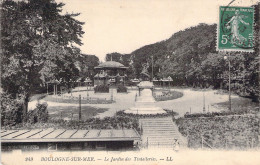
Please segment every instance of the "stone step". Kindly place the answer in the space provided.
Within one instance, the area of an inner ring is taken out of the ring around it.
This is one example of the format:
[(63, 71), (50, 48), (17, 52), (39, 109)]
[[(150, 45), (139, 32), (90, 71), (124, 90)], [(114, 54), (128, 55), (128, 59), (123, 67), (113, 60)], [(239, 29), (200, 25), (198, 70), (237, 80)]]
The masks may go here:
[(164, 118), (160, 120), (149, 120), (139, 119), (140, 122), (148, 122), (146, 123), (151, 122), (167, 122), (165, 121), (169, 122), (168, 121), (172, 122), (172, 118)]
[(156, 138), (160, 139), (167, 138), (174, 138), (172, 139), (177, 138), (180, 136), (176, 135), (164, 136), (148, 135), (146, 136), (149, 138)]
[(172, 123), (170, 122), (157, 122), (159, 123), (151, 122), (142, 122), (141, 125), (169, 125), (167, 124), (172, 125)]
[(163, 141), (151, 140), (147, 142), (149, 143), (147, 144), (173, 144), (176, 142), (174, 140), (170, 140), (166, 141), (168, 140)]
[(146, 133), (154, 133), (159, 134), (157, 133), (161, 134), (172, 133), (179, 133), (177, 131), (173, 130), (143, 130), (142, 134), (143, 132), (143, 134)]
[[(163, 140), (155, 139), (148, 139), (148, 143), (167, 143), (165, 142), (170, 143), (174, 143), (175, 141), (175, 139), (161, 139)], [(147, 140), (144, 141), (147, 142)]]
[(154, 131), (152, 130), (156, 131), (163, 130), (170, 131), (174, 131), (178, 132), (178, 131), (171, 127), (154, 127), (156, 128), (150, 127), (142, 127), (143, 131), (145, 130), (149, 130)]
[(148, 139), (148, 147), (151, 146), (163, 146), (163, 148), (171, 148), (175, 142), (176, 138), (182, 146), (186, 146), (188, 144), (185, 144), (185, 139), (183, 142), (183, 138), (179, 132), (178, 128), (174, 122), (173, 122), (171, 117), (167, 117), (165, 118), (154, 118), (146, 119), (148, 118), (142, 119), (140, 119), (140, 123), (142, 128), (142, 140), (143, 144), (147, 143), (147, 137)]
[(143, 123), (139, 124), (141, 125), (144, 126), (142, 125), (149, 126), (169, 126), (167, 125), (173, 126), (171, 123), (167, 122), (163, 123)]
[(146, 141), (147, 137), (149, 138), (147, 139), (159, 139), (157, 140), (164, 139), (177, 139), (180, 137), (178, 136), (156, 136), (152, 135), (150, 136), (145, 136), (144, 138)]
[(172, 118), (171, 117), (167, 117), (165, 118), (154, 118), (150, 119), (146, 118), (142, 118), (141, 117), (140, 122), (144, 122), (142, 121), (147, 122), (155, 122), (168, 121), (172, 121)]
[(162, 126), (167, 127), (168, 126), (169, 127), (173, 127), (174, 125), (170, 123), (159, 124), (153, 123), (155, 124), (141, 124), (141, 126), (155, 127), (164, 127)]
[(179, 134), (175, 133), (177, 134), (163, 134), (159, 135), (154, 133), (146, 133), (146, 136), (152, 136), (165, 137), (170, 137), (179, 136)]
[[(151, 128), (147, 129), (149, 128), (142, 128), (144, 132), (145, 131), (157, 131), (161, 132), (166, 131), (174, 131), (174, 129), (170, 128), (163, 128), (159, 129), (153, 128), (155, 129)], [(177, 132), (177, 131), (176, 130), (176, 132)]]
[(149, 133), (144, 133), (145, 136), (148, 136), (153, 137), (151, 136), (158, 137), (176, 137), (181, 135), (177, 133), (168, 133), (170, 134), (167, 133), (163, 134)]
[(149, 138), (160, 139), (174, 139), (180, 137), (178, 136), (160, 136), (151, 135), (147, 136), (144, 136), (144, 137), (146, 140), (148, 136), (148, 140)]
[(147, 135), (147, 137), (151, 138), (149, 137), (154, 138), (176, 138), (180, 136), (176, 135), (168, 135), (164, 136), (154, 135)]
[[(150, 129), (151, 130), (151, 129), (156, 129), (157, 131), (158, 129), (177, 130), (175, 128), (172, 127), (169, 127), (169, 126), (162, 126), (162, 127), (159, 127), (160, 126), (152, 127), (151, 125), (150, 127), (146, 126), (145, 127), (140, 127), (144, 129)], [(178, 129), (177, 129), (178, 130)]]
[(164, 118), (166, 119), (156, 120), (146, 120), (142, 119), (138, 120), (141, 122), (152, 123), (167, 122), (172, 122), (172, 118)]
[(166, 118), (152, 119), (142, 119), (141, 117), (140, 122), (159, 122), (168, 121), (172, 121), (172, 118)]
[(142, 134), (143, 132), (143, 134), (146, 133), (151, 133), (160, 134), (164, 134), (171, 133), (169, 134), (175, 133), (173, 134), (177, 133), (176, 134), (179, 132), (172, 130), (143, 130)]
[[(149, 141), (148, 144), (171, 144), (171, 145), (175, 144), (175, 141), (158, 141), (160, 142), (156, 141)], [(147, 143), (146, 142), (146, 144), (147, 144)]]
[(174, 125), (167, 123), (163, 124), (141, 124), (142, 127), (174, 127)]
[(149, 123), (141, 124), (141, 126), (147, 126), (152, 127), (150, 126), (157, 127), (163, 127), (161, 126), (168, 127), (166, 126), (170, 127), (173, 127), (174, 125), (168, 122), (166, 123), (167, 122), (163, 123), (151, 123), (153, 124)]

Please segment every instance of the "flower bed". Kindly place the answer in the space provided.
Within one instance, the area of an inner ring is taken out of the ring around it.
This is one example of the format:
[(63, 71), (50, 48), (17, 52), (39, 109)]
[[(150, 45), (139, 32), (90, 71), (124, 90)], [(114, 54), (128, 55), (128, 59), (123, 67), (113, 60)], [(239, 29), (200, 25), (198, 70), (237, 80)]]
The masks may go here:
[(191, 114), (187, 113), (183, 116), (186, 118), (191, 118), (206, 117), (219, 117), (228, 116), (241, 115), (239, 116), (244, 115), (248, 115), (248, 116), (252, 115), (254, 116), (256, 112), (254, 111), (222, 111), (224, 112), (219, 112), (203, 113), (195, 113)]
[(183, 96), (183, 93), (181, 92), (173, 91), (169, 91), (167, 92), (163, 92), (163, 94), (161, 95), (155, 95), (154, 97), (156, 101), (164, 101), (171, 100), (179, 98)]
[(107, 85), (99, 85), (95, 87), (94, 88), (94, 92), (97, 93), (109, 93), (109, 86)]
[(117, 93), (126, 93), (127, 92), (127, 88), (125, 86), (121, 85), (117, 87)]
[(164, 110), (167, 112), (163, 114), (138, 114), (124, 113), (124, 111), (119, 111), (115, 114), (118, 116), (126, 116), (136, 118), (154, 118), (167, 117), (171, 117), (169, 116), (173, 117), (178, 115), (178, 113), (171, 110)]

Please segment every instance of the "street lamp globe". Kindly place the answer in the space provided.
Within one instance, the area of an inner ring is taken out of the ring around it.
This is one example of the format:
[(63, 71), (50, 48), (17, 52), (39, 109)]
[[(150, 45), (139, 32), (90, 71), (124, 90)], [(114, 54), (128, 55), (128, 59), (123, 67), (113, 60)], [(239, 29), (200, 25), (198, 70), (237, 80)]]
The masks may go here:
[(224, 60), (228, 60), (226, 59), (228, 58), (225, 54), (224, 59)]

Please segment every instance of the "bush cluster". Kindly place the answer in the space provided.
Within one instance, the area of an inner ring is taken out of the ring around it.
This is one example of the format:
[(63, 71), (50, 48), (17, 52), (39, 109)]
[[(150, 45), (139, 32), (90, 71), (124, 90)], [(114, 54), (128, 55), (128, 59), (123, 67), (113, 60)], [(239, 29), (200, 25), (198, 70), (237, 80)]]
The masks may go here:
[[(30, 124), (34, 124), (38, 122), (47, 122), (48, 120), (48, 118), (47, 103), (39, 104), (40, 103), (37, 104), (35, 109), (28, 112), (26, 116), (23, 116), (23, 102), (20, 100), (12, 98), (11, 96), (4, 93), (2, 93), (1, 96), (1, 126), (6, 128), (19, 127), (22, 125)], [(26, 119), (27, 123), (23, 123), (23, 119)]]
[(34, 124), (38, 122), (43, 123), (48, 121), (48, 116), (49, 118), (47, 108), (48, 104), (47, 103), (39, 104), (40, 103), (37, 104), (35, 109), (28, 112), (27, 117), (27, 122), (32, 123), (30, 124)]
[(23, 103), (18, 100), (14, 99), (9, 95), (5, 93), (1, 93), (0, 100), (1, 98), (1, 126), (13, 126), (19, 123), (22, 123), (23, 113)]
[(214, 149), (246, 149), (251, 147), (255, 147), (258, 145), (259, 141), (258, 137), (259, 133), (259, 119), (254, 116), (227, 116), (225, 117), (221, 117), (193, 118), (180, 118), (176, 120), (176, 122), (182, 135), (186, 136), (188, 139), (188, 147), (193, 148), (201, 148), (202, 144), (202, 136), (204, 141), (204, 147), (209, 147), (208, 145)]
[(125, 86), (121, 85), (120, 84), (117, 88), (117, 92), (120, 93), (126, 93), (127, 92), (127, 88)]
[(124, 111), (120, 111), (116, 112), (116, 115), (119, 116), (125, 116), (133, 118), (155, 118), (164, 117), (168, 117), (172, 116), (173, 117), (178, 115), (178, 113), (171, 110), (166, 110), (165, 109), (166, 113), (160, 114), (136, 114), (128, 113), (124, 113)]
[(129, 129), (134, 129), (140, 132), (138, 120), (135, 118), (127, 116), (116, 115), (112, 117), (105, 117), (104, 119), (96, 118), (91, 118), (83, 121), (73, 120), (69, 120), (57, 119), (49, 120), (45, 123), (46, 122), (41, 123), (39, 122), (34, 124), (32, 123), (28, 123), (24, 125), (20, 124), (21, 125), (16, 125), (16, 128), (25, 129), (47, 128), (66, 129), (124, 129), (122, 128)]
[(221, 116), (236, 115), (243, 115), (250, 114), (248, 115), (253, 114), (257, 112), (250, 110), (244, 111), (246, 110), (242, 110), (240, 111), (225, 111), (221, 112), (201, 113), (197, 113), (189, 114), (188, 112), (183, 116), (186, 118), (190, 118), (205, 117), (216, 117)]
[(94, 88), (94, 92), (97, 93), (109, 93), (109, 86), (107, 85), (99, 85), (95, 87)]
[(155, 100), (158, 101), (162, 101), (171, 100), (179, 98), (183, 96), (183, 93), (181, 92), (174, 91), (170, 91), (168, 92), (163, 92), (163, 95), (155, 96)]

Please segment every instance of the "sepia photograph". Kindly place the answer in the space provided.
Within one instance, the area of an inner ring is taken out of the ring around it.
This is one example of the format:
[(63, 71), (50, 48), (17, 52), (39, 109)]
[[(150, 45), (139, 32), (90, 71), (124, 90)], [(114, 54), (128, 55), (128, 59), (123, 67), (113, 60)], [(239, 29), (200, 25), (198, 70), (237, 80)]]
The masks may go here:
[(150, 165), (158, 164), (185, 165), (260, 165), (260, 45), (260, 0), (87, 0), (1, 0), (0, 50), (1, 76), (0, 86), (1, 114), (1, 165), (46, 165), (126, 164), (133, 165), (137, 164)]

